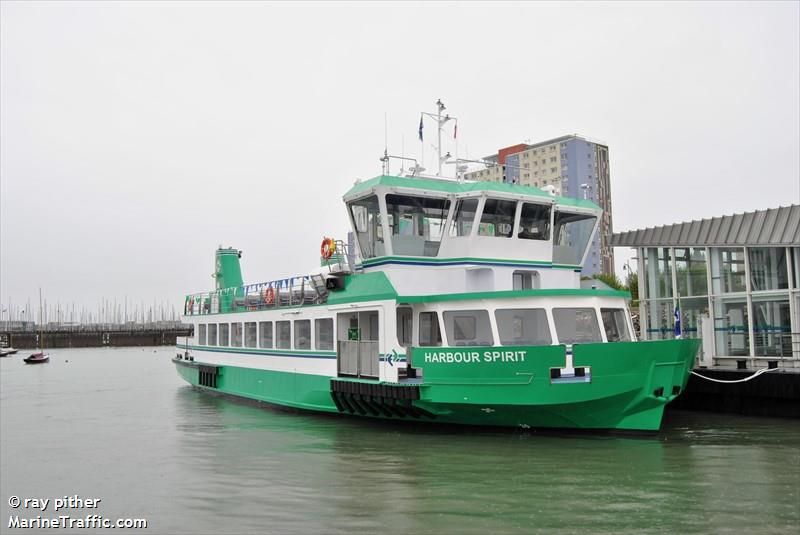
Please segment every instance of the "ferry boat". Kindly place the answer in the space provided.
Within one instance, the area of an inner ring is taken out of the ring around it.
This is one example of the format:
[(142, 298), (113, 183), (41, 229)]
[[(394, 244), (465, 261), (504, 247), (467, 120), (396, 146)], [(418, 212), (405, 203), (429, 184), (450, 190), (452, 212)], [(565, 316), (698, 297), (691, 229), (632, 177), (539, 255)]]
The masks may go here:
[(197, 388), (298, 409), (384, 419), (469, 425), (654, 431), (660, 428), (664, 407), (684, 390), (698, 349), (697, 339), (637, 341), (628, 307), (629, 293), (601, 287), (582, 287), (580, 271), (602, 212), (598, 206), (587, 200), (555, 196), (537, 188), (511, 184), (385, 174), (357, 184), (343, 196), (354, 237), (350, 243), (326, 238), (321, 245), (322, 266), (318, 272), (292, 278), (244, 285), (240, 265), (241, 251), (219, 247), (215, 256), (215, 290), (186, 296), (184, 321), (193, 325), (193, 336), (180, 340), (174, 362), (181, 377)]

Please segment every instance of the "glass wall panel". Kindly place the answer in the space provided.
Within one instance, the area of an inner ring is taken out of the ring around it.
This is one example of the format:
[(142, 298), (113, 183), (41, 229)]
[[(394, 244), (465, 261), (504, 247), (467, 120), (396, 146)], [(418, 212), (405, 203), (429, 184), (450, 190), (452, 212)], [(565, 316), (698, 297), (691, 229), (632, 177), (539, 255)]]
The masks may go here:
[(371, 258), (377, 256), (381, 256), (385, 254), (383, 235), (379, 214), (379, 204), (377, 196), (372, 196), (351, 202), (349, 206), (352, 218), (352, 222), (363, 258)]
[(555, 308), (552, 310), (559, 344), (567, 344), (601, 342), (602, 338), (595, 309), (591, 308)]
[(200, 324), (198, 327), (198, 344), (201, 345), (206, 345), (207, 335), (207, 328), (206, 324)]
[(387, 194), (386, 201), (389, 225), (392, 242), (393, 254), (397, 255), (420, 256), (437, 256), (450, 205), (450, 200), (403, 195)]
[(720, 356), (749, 356), (749, 319), (747, 311), (747, 303), (745, 297), (713, 297), (716, 346), (716, 353)]
[(707, 264), (705, 250), (704, 248), (674, 248), (676, 276), (679, 296), (702, 296), (708, 294), (707, 283)]
[(334, 345), (333, 342), (333, 319), (331, 318), (315, 319), (315, 330), (316, 350), (332, 350)]
[(674, 311), (672, 299), (662, 299), (658, 300), (646, 300), (648, 319), (647, 338), (651, 340), (666, 339), (670, 339), (674, 338)]
[(746, 292), (745, 273), (745, 260), (743, 248), (711, 248), (712, 264), (712, 286), (714, 294), (742, 292)]
[(786, 249), (783, 247), (748, 248), (751, 286), (751, 291), (771, 290), (788, 289), (788, 274), (786, 256)]
[(448, 341), (450, 346), (488, 346), (493, 345), (493, 339), (488, 311), (484, 310), (466, 310), (462, 311), (445, 311), (443, 315)]
[(450, 236), (455, 237), (469, 236), (473, 227), (479, 199), (463, 199), (458, 201), (454, 214), (453, 222), (450, 231)]
[(512, 236), (514, 221), (516, 210), (516, 201), (511, 201), (492, 199), (486, 199), (477, 233), (482, 236), (508, 237)]
[(700, 338), (701, 334), (699, 325), (700, 317), (704, 314), (708, 314), (708, 297), (694, 297), (690, 298), (684, 297), (679, 298), (679, 308), (681, 316), (681, 320), (682, 334), (684, 338)]
[(259, 348), (267, 348), (271, 349), (273, 346), (273, 326), (272, 322), (259, 322)]
[(550, 221), (551, 211), (549, 206), (529, 203), (523, 203), (521, 211), (520, 224), (518, 238), (538, 240), (549, 240), (550, 236)]
[(671, 257), (669, 248), (647, 248), (645, 251), (645, 281), (646, 297), (650, 299), (671, 298), (673, 294), (672, 291)]
[(495, 315), (501, 345), (549, 345), (552, 341), (546, 313), (544, 309), (497, 309)]
[(257, 322), (246, 322), (245, 325), (245, 347), (257, 347)]
[(591, 237), (597, 218), (591, 215), (570, 213), (555, 211), (553, 238), (554, 242), (553, 255), (553, 262), (559, 264), (580, 265), (585, 251)]
[(789, 297), (782, 297), (766, 299), (753, 299), (753, 309), (754, 319), (753, 323), (755, 356), (781, 356), (788, 357), (792, 356), (791, 325)]

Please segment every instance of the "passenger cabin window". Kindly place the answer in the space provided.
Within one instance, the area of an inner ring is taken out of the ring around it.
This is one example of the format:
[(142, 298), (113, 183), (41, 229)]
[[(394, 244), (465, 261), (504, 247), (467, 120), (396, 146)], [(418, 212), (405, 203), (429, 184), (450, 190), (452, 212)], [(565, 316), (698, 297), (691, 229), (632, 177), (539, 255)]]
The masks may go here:
[(379, 212), (379, 204), (377, 196), (374, 195), (369, 197), (351, 202), (349, 206), (352, 218), (352, 222), (363, 258), (371, 258), (377, 256), (381, 256), (385, 254), (383, 235)]
[(333, 350), (333, 318), (315, 319), (315, 342), (317, 350)]
[(528, 346), (549, 345), (552, 341), (546, 311), (542, 309), (499, 309), (495, 311), (495, 316), (501, 345), (524, 345)]
[(512, 275), (512, 288), (515, 290), (537, 289), (541, 287), (540, 278), (538, 271), (514, 271)]
[(523, 203), (521, 211), (519, 232), (517, 236), (521, 239), (542, 240), (550, 240), (550, 220), (551, 210), (550, 206), (528, 203)]
[(272, 322), (259, 322), (259, 347), (271, 349), (273, 346), (273, 326)]
[(277, 342), (276, 347), (279, 349), (291, 349), (291, 326), (289, 321), (277, 321), (276, 324), (276, 334)]
[(412, 334), (413, 316), (411, 308), (403, 307), (398, 307), (396, 311), (396, 323), (398, 343), (403, 347), (409, 347), (412, 343)]
[(294, 348), (306, 350), (311, 348), (311, 324), (310, 320), (294, 320)]
[(242, 333), (242, 323), (231, 323), (231, 346), (237, 347), (241, 347), (243, 338)]
[(591, 308), (554, 308), (552, 312), (558, 338), (560, 344), (591, 343), (603, 341), (602, 340), (595, 309)]
[(452, 222), (449, 235), (452, 237), (458, 237), (469, 236), (472, 230), (477, 210), (479, 199), (474, 198), (472, 199), (462, 199), (458, 201), (454, 214), (453, 222)]
[(245, 346), (253, 348), (253, 347), (257, 347), (257, 322), (245, 322)]
[(512, 237), (516, 207), (516, 201), (509, 201), (493, 199), (486, 199), (477, 233), (481, 236)]
[(484, 310), (467, 310), (463, 311), (445, 311), (443, 315), (448, 342), (452, 346), (489, 346), (493, 345), (493, 339), (488, 311)]
[(217, 324), (208, 324), (208, 346), (217, 346)]
[(625, 309), (615, 309), (601, 308), (601, 315), (602, 318), (607, 340), (609, 342), (630, 341), (631, 339), (627, 325)]
[(438, 318), (438, 314), (435, 312), (421, 312), (419, 315), (419, 345), (423, 347), (436, 346), (441, 346), (442, 341)]
[(219, 346), (229, 346), (229, 323), (222, 323), (218, 325), (219, 329)]
[(391, 194), (386, 194), (386, 202), (393, 254), (411, 256), (437, 256), (444, 231), (444, 227), (449, 211), (450, 201), (446, 199), (441, 199)]
[(595, 225), (596, 217), (592, 215), (556, 211), (554, 221), (553, 246), (553, 262), (561, 264), (580, 265), (585, 251), (591, 237)]
[(206, 324), (202, 324), (198, 325), (198, 344), (201, 345), (206, 345), (207, 335), (207, 328)]

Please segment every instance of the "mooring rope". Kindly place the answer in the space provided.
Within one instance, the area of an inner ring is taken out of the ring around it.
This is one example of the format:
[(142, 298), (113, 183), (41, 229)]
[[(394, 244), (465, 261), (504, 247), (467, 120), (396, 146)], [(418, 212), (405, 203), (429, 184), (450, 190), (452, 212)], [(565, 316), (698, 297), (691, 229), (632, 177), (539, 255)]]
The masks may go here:
[(738, 383), (742, 383), (754, 379), (762, 374), (778, 370), (780, 368), (764, 368), (757, 371), (753, 374), (743, 379), (733, 380), (722, 380), (716, 379), (702, 375), (694, 371), (690, 372), (694, 375), (712, 382), (728, 384)]

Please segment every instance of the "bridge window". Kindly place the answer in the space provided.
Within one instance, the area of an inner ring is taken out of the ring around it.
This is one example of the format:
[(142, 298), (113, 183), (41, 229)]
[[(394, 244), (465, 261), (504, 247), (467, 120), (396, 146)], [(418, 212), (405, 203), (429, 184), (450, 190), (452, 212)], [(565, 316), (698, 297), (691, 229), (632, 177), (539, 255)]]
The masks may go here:
[(467, 310), (465, 311), (445, 311), (443, 315), (447, 337), (449, 344), (455, 346), (489, 346), (493, 345), (493, 339), (488, 312), (485, 310)]
[(208, 339), (207, 341), (209, 346), (217, 346), (217, 324), (208, 324)]
[(512, 236), (517, 201), (509, 201), (493, 199), (486, 199), (477, 233), (482, 236), (508, 237)]
[(229, 332), (230, 332), (228, 323), (221, 323), (218, 325), (219, 329), (219, 346), (229, 346)]
[(441, 346), (442, 341), (438, 318), (438, 314), (435, 312), (421, 312), (419, 315), (419, 345), (423, 347), (432, 346)]
[(450, 231), (450, 236), (455, 237), (469, 236), (473, 227), (479, 201), (476, 197), (472, 199), (462, 199), (457, 202), (453, 220)]
[(529, 203), (523, 203), (521, 211), (520, 226), (518, 234), (518, 238), (524, 239), (541, 240), (550, 240), (550, 217), (551, 211), (549, 206)]
[(552, 341), (546, 313), (544, 309), (497, 309), (495, 315), (501, 345), (549, 345)]
[(273, 346), (273, 326), (272, 322), (259, 322), (259, 330), (260, 346), (258, 347), (271, 349)]
[(294, 349), (311, 349), (311, 331), (310, 320), (294, 320)]
[(289, 321), (277, 321), (276, 323), (276, 327), (277, 349), (291, 349), (291, 326)]
[(407, 307), (398, 307), (396, 311), (396, 318), (397, 336), (398, 342), (401, 346), (406, 347), (412, 345), (412, 327), (413, 323), (412, 314), (412, 309)]
[(379, 214), (379, 204), (377, 196), (375, 195), (351, 202), (349, 206), (352, 218), (352, 222), (355, 230), (362, 256), (362, 258), (370, 258), (384, 254), (383, 234)]
[(607, 342), (631, 341), (631, 338), (627, 328), (626, 313), (625, 309), (613, 309), (601, 308), (601, 314), (606, 334)]
[(602, 339), (595, 310), (592, 308), (553, 308), (553, 316), (558, 337), (561, 344), (587, 343), (601, 342)]
[(242, 347), (242, 323), (237, 322), (235, 323), (231, 323), (231, 346), (238, 347)]
[(207, 328), (206, 324), (202, 324), (198, 325), (198, 344), (201, 345), (206, 345), (207, 335)]
[(386, 194), (386, 202), (390, 231), (392, 239), (392, 246), (393, 254), (413, 256), (437, 256), (448, 214), (450, 201), (446, 199), (439, 199), (402, 195)]
[(553, 263), (580, 265), (585, 251), (592, 235), (597, 217), (591, 215), (556, 211), (554, 225), (554, 238)]
[(315, 319), (315, 340), (317, 350), (333, 350), (333, 319), (331, 318)]
[(246, 322), (245, 325), (245, 347), (257, 347), (257, 322)]

